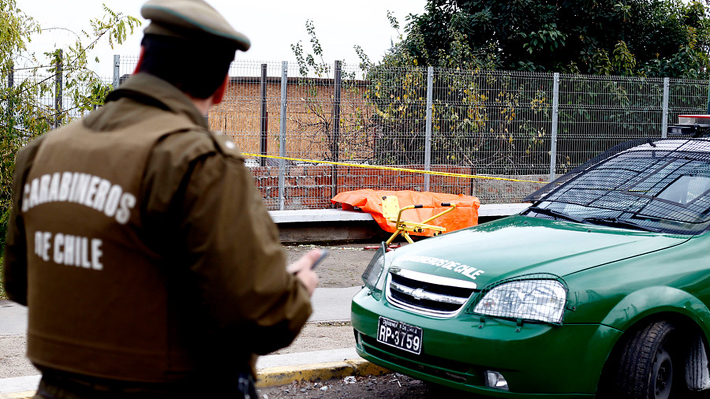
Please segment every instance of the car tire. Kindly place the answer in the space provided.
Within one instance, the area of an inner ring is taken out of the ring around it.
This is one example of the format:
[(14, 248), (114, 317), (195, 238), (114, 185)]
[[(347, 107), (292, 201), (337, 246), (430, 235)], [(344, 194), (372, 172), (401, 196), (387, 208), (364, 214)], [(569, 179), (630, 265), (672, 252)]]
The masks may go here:
[(684, 377), (685, 357), (678, 331), (672, 324), (666, 321), (659, 321), (648, 325), (632, 334), (621, 350), (618, 360), (618, 367), (613, 377), (616, 394), (620, 397), (632, 399), (681, 399), (688, 392)]

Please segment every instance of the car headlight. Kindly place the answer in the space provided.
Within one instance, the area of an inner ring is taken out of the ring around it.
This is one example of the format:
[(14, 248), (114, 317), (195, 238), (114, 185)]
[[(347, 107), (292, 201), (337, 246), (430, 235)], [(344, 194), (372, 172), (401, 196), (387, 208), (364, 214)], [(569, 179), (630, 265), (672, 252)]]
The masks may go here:
[(556, 275), (555, 278), (543, 279), (518, 279), (499, 282), (485, 289), (480, 293), (482, 297), (475, 306), (473, 312), (479, 314), (504, 318), (539, 321), (554, 324), (561, 324), (563, 319), (567, 296), (567, 288)]
[(362, 276), (362, 280), (367, 288), (374, 292), (382, 292), (382, 288), (384, 279), (380, 279), (385, 268), (385, 257), (386, 249), (385, 244), (383, 241), (379, 248), (374, 255)]

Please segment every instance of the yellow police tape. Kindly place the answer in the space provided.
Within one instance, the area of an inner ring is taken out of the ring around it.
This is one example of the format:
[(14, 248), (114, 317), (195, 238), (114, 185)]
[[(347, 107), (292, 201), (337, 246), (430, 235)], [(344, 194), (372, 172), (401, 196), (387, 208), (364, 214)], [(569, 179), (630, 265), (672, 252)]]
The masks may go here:
[(537, 181), (486, 176), (463, 174), (455, 173), (439, 172), (422, 170), (381, 166), (365, 165), (329, 161), (313, 160), (285, 157), (265, 155), (249, 153), (242, 153), (243, 155), (248, 156), (296, 161), (301, 162), (337, 165), (362, 168), (382, 170), (388, 170), (424, 174), (441, 176), (465, 178), (478, 179), (483, 179), (505, 181), (530, 183), (543, 184), (547, 184), (548, 182)]

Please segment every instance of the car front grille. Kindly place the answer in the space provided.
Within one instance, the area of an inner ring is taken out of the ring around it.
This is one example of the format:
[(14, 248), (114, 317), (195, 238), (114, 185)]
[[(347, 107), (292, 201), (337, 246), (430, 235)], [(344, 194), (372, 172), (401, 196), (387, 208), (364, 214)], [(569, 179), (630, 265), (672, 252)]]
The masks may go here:
[(386, 294), (389, 302), (398, 307), (429, 316), (440, 317), (450, 317), (456, 314), (467, 302), (476, 289), (476, 283), (397, 268), (390, 268), (388, 276)]

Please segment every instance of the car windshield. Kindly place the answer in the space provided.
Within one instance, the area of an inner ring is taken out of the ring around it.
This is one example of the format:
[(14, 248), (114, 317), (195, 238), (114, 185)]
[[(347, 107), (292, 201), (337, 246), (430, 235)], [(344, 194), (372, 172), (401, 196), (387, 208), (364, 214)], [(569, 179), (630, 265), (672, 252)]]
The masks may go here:
[(650, 142), (617, 153), (576, 172), (572, 177), (558, 179), (542, 190), (542, 194), (525, 214), (532, 216), (650, 231), (684, 234), (696, 234), (706, 230), (710, 225), (710, 142), (706, 140), (681, 140), (675, 139)]

